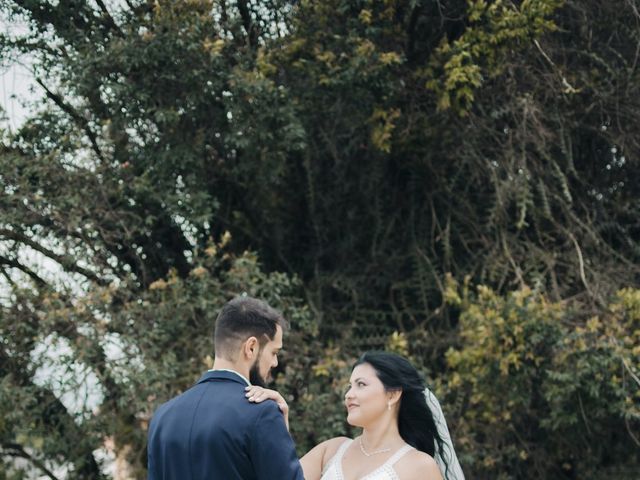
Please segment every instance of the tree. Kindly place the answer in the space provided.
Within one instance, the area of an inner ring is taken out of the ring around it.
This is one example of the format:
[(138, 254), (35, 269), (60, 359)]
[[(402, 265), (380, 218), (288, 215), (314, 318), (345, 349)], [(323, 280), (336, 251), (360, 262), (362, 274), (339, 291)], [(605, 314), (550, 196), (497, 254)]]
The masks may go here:
[[(0, 200), (0, 267), (8, 293), (2, 309), (2, 409), (9, 414), (13, 398), (38, 398), (2, 424), (3, 454), (25, 457), (40, 469), (69, 464), (74, 475), (97, 475), (100, 465), (93, 452), (108, 433), (139, 473), (143, 467), (144, 430), (150, 407), (194, 380), (207, 342), (190, 345), (187, 337), (211, 322), (211, 312), (232, 294), (257, 288), (263, 295), (281, 287), (286, 294), (272, 298), (295, 318), (294, 343), (300, 351), (289, 359), (289, 379), (280, 384), (296, 401), (293, 412), (331, 420), (315, 433), (303, 422), (292, 427), (300, 445), (306, 447), (342, 428), (339, 379), (358, 349), (385, 346), (393, 332), (407, 343), (414, 359), (432, 378), (447, 374), (450, 347), (471, 348), (458, 310), (447, 303), (447, 272), (460, 282), (487, 285), (501, 299), (528, 288), (569, 306), (579, 326), (595, 315), (608, 320), (610, 299), (621, 289), (639, 283), (638, 75), (635, 49), (640, 37), (638, 7), (633, 0), (594, 1), (526, 0), (522, 1), (222, 0), (156, 1), (128, 0), (118, 7), (101, 1), (14, 0), (1, 3), (2, 15), (27, 27), (0, 35), (0, 56), (6, 63), (27, 55), (44, 96), (19, 132), (5, 132), (0, 159), (4, 194)], [(60, 393), (35, 380), (47, 361), (36, 357), (44, 346), (69, 349), (63, 364), (94, 379), (101, 395), (99, 412), (70, 412)], [(115, 347), (128, 361), (127, 368), (113, 364), (109, 352)], [(158, 377), (142, 377), (137, 366), (158, 365)], [(240, 275), (237, 264), (253, 259), (249, 277)], [(154, 305), (157, 320), (137, 300)], [(215, 246), (229, 257), (204, 253)], [(191, 311), (180, 296), (201, 307)], [(576, 407), (562, 402), (565, 414)], [(56, 441), (38, 443), (46, 434)], [(221, 242), (226, 231), (234, 241)]]

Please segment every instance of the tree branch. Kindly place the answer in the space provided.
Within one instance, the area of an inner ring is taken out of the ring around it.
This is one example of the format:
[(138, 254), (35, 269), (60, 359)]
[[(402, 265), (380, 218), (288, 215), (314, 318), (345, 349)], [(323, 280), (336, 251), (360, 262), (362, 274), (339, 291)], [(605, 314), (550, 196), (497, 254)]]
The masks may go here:
[(247, 2), (240, 0), (237, 3), (240, 14), (242, 18), (243, 24), (248, 36), (249, 44), (253, 48), (257, 48), (258, 33), (258, 29), (256, 23), (252, 20), (250, 11)]
[(100, 8), (109, 27), (115, 30), (120, 37), (125, 37), (122, 31), (120, 28), (115, 22), (113, 18), (109, 12), (106, 6), (102, 0), (95, 0), (97, 4)]
[(16, 443), (4, 443), (4, 441), (1, 445), (2, 449), (6, 451), (5, 455), (20, 457), (26, 459), (42, 471), (48, 477), (53, 480), (59, 480), (44, 464), (43, 462), (35, 458), (31, 455), (20, 445)]
[[(47, 282), (40, 277), (34, 272), (30, 269), (15, 260), (2, 256), (0, 256), (0, 265), (5, 265), (9, 267), (18, 269), (30, 277), (38, 286), (43, 287), (47, 285)], [(3, 273), (8, 277), (8, 276), (3, 269)]]
[(416, 5), (412, 10), (410, 15), (409, 24), (407, 30), (407, 38), (405, 54), (409, 62), (412, 62), (414, 59), (414, 50), (416, 39), (416, 27), (417, 23), (420, 13), (421, 5)]
[(85, 131), (92, 145), (92, 148), (101, 161), (106, 161), (97, 143), (97, 138), (94, 132), (90, 128), (87, 120), (83, 117), (62, 99), (62, 97), (54, 93), (45, 85), (43, 81), (36, 77), (35, 79), (38, 84), (45, 90), (46, 96), (50, 99), (60, 108), (66, 113), (70, 115), (73, 120)]
[(593, 294), (590, 288), (586, 278), (585, 271), (585, 264), (583, 258), (582, 251), (575, 237), (571, 232), (567, 232), (567, 234), (573, 243), (577, 253), (579, 265), (580, 278), (586, 290), (592, 298)]
[[(67, 408), (53, 392), (47, 388), (34, 384), (31, 372), (25, 371), (24, 366), (16, 362), (0, 344), (0, 376), (7, 377), (9, 373), (14, 385), (18, 388), (31, 388), (35, 404), (41, 408), (39, 420), (47, 430), (53, 432), (63, 438), (75, 439), (82, 438), (82, 430)], [(60, 450), (52, 456), (60, 455), (75, 465), (79, 478), (90, 478), (99, 480), (104, 478), (97, 463), (93, 452), (95, 445), (77, 444), (66, 446), (55, 446)]]
[(41, 245), (29, 237), (21, 233), (6, 229), (0, 227), (0, 236), (14, 240), (26, 245), (41, 253), (49, 258), (53, 259), (63, 267), (65, 271), (78, 273), (95, 282), (100, 285), (106, 285), (106, 282), (94, 273), (74, 263), (69, 257), (65, 256), (59, 255)]

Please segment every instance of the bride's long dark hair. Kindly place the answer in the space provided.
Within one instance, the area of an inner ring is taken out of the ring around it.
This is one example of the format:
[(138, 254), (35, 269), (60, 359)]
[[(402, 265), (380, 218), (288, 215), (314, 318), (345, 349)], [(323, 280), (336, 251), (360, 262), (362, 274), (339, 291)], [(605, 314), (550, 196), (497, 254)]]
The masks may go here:
[(426, 402), (425, 393), (425, 384), (415, 367), (404, 357), (392, 353), (371, 351), (363, 354), (354, 365), (367, 364), (371, 365), (387, 391), (402, 390), (398, 419), (399, 432), (404, 441), (415, 448), (426, 453), (435, 458), (436, 452), (440, 454), (440, 458), (447, 472), (448, 468), (443, 449), (444, 443), (438, 432), (433, 415)]

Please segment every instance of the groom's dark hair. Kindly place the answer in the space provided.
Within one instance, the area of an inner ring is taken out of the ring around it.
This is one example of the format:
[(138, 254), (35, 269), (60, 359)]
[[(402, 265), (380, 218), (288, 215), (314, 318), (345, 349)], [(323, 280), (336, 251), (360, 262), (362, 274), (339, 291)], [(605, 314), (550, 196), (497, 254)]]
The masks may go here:
[(241, 296), (233, 299), (223, 306), (216, 320), (214, 336), (214, 346), (216, 356), (232, 360), (240, 345), (250, 337), (255, 336), (262, 347), (268, 341), (273, 339), (276, 333), (278, 324), (283, 330), (287, 330), (287, 324), (282, 314), (270, 306), (265, 302), (258, 299), (246, 296)]

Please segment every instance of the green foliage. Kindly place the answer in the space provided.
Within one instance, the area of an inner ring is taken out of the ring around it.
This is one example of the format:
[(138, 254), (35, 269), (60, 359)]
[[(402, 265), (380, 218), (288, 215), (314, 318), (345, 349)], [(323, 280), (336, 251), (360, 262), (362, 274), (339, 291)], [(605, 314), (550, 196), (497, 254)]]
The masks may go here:
[[(601, 478), (605, 464), (619, 469), (618, 476), (626, 469), (630, 472), (638, 466), (638, 444), (634, 442), (640, 428), (640, 383), (638, 379), (640, 365), (637, 309), (640, 301), (640, 290), (622, 289), (605, 312), (582, 323), (568, 305), (548, 301), (544, 296), (525, 288), (502, 297), (486, 286), (478, 286), (477, 293), (457, 292), (458, 287), (450, 281), (450, 300), (460, 311), (460, 345), (447, 353), (448, 372), (444, 387), (454, 404), (461, 404), (458, 440), (472, 458), (474, 478), (559, 478), (572, 475), (578, 478)], [(630, 438), (623, 445), (616, 440), (626, 431)]]
[(512, 2), (502, 1), (468, 0), (467, 14), (468, 26), (463, 34), (450, 43), (445, 36), (433, 55), (429, 66), (425, 73), (427, 87), (438, 94), (438, 108), (442, 110), (452, 108), (461, 115), (466, 115), (473, 104), (475, 91), (481, 86), (485, 78), (489, 79), (502, 73), (506, 67), (505, 63), (516, 48), (525, 48), (527, 42), (535, 41), (543, 34), (557, 28), (551, 16), (562, 4), (563, 0), (526, 0), (517, 5)]
[(296, 441), (298, 452), (301, 456), (320, 442), (338, 435), (349, 435), (352, 431), (346, 423), (345, 409), (343, 405), (344, 395), (355, 358), (350, 358), (348, 353), (337, 346), (324, 346), (318, 342), (306, 341), (298, 346), (294, 354), (291, 347), (287, 346), (291, 353), (287, 355), (288, 362), (285, 375), (277, 380), (276, 384), (280, 390), (289, 393), (288, 400), (290, 407), (290, 426), (292, 435)]
[[(638, 12), (631, 1), (303, 0), (219, 0), (98, 2), (30, 0), (0, 2), (2, 17), (25, 28), (0, 33), (0, 60), (3, 65), (27, 58), (42, 96), (19, 131), (3, 131), (0, 152), (0, 257), (1, 291), (0, 353), (3, 460), (17, 458), (42, 471), (63, 465), (78, 478), (98, 478), (102, 464), (94, 450), (108, 441), (120, 459), (128, 459), (134, 477), (143, 477), (145, 424), (155, 404), (189, 385), (209, 363), (211, 321), (222, 302), (237, 292), (250, 291), (284, 308), (293, 328), (278, 385), (291, 400), (293, 432), (301, 451), (332, 435), (348, 433), (342, 409), (342, 382), (359, 350), (384, 347), (407, 354), (443, 392), (465, 467), (478, 478), (547, 478), (622, 476), (611, 464), (637, 469), (637, 397), (636, 289), (640, 267), (637, 213), (640, 209), (640, 78), (637, 67)], [(2, 465), (0, 476), (23, 475)]]

